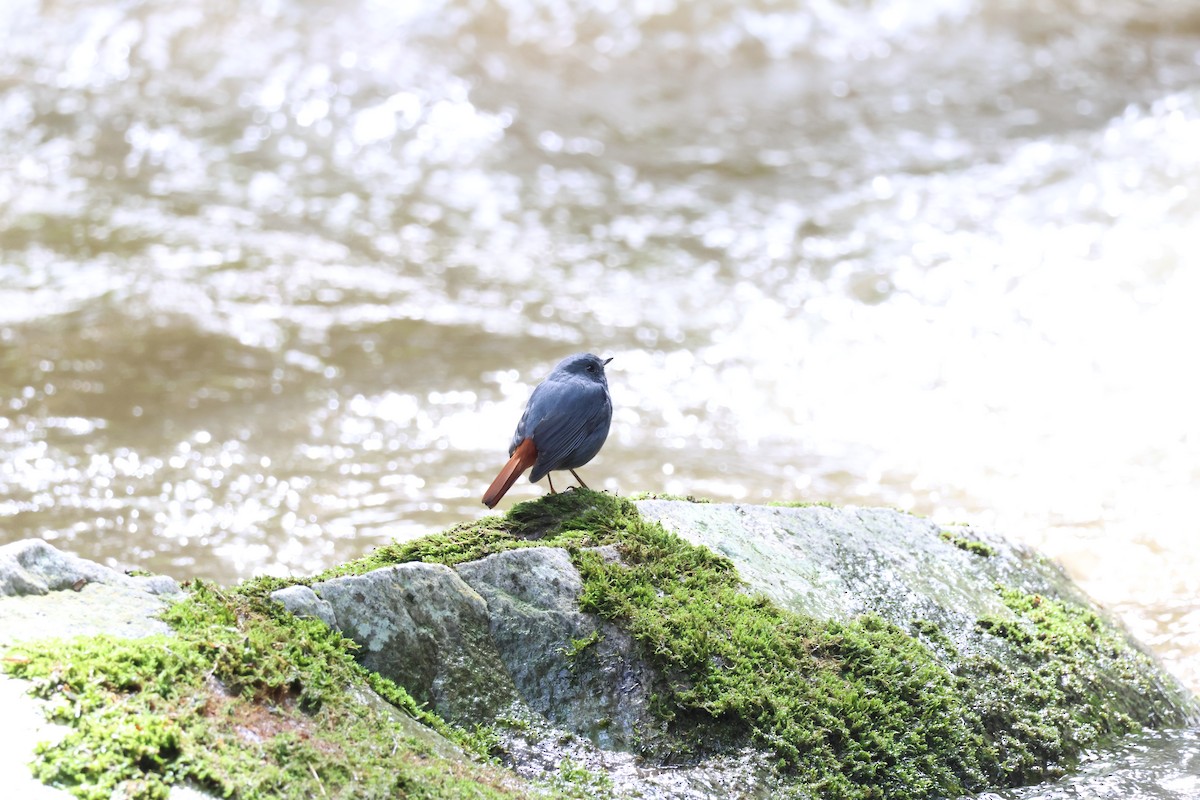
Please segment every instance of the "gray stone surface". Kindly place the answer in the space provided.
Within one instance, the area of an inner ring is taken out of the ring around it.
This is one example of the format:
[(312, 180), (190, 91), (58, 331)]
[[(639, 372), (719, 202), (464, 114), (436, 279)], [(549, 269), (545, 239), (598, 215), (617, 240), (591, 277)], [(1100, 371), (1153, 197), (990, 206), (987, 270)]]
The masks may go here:
[[(817, 506), (795, 508), (732, 504), (705, 504), (652, 500), (637, 503), (644, 518), (656, 520), (681, 537), (731, 558), (747, 586), (798, 612), (824, 619), (846, 619), (865, 612), (893, 609), (909, 618), (937, 616), (945, 609), (957, 610), (964, 617), (1008, 613), (991, 588), (992, 580), (980, 574), (981, 559), (940, 538), (943, 527), (922, 518), (887, 509), (832, 508)], [(1003, 558), (1012, 558), (1012, 549), (995, 541), (990, 544), (1004, 548)], [(955, 530), (973, 539), (983, 536), (962, 527)]]
[(425, 746), (432, 753), (455, 762), (471, 761), (461, 748), (443, 736), (392, 705), (371, 689), (365, 686), (353, 686), (351, 691), (359, 702), (388, 716), (409, 737)]
[(331, 607), (339, 629), (362, 647), (360, 662), (405, 687), (419, 702), (428, 703), (439, 715), (468, 726), (488, 717), (517, 698), (515, 688), (493, 644), (486, 602), (451, 569), (443, 565), (412, 562), (376, 570), (362, 575), (341, 577), (313, 584), (313, 591)]
[[(848, 619), (866, 612), (876, 613), (906, 629), (913, 619), (934, 621), (959, 646), (968, 646), (973, 625), (981, 617), (1016, 618), (993, 589), (998, 582), (1039, 593), (1090, 605), (1058, 567), (1038, 555), (987, 532), (963, 525), (947, 526), (893, 509), (815, 506), (785, 507), (650, 500), (637, 503), (640, 513), (692, 543), (702, 545), (731, 559), (750, 591), (760, 592), (790, 610), (822, 619)], [(987, 558), (961, 549), (941, 536), (942, 532), (987, 544), (995, 553)]]
[(299, 617), (306, 617), (319, 619), (331, 627), (338, 627), (336, 616), (330, 603), (320, 598), (310, 587), (303, 585), (294, 585), (271, 592), (271, 598), (282, 604), (288, 611)]
[(33, 800), (69, 800), (72, 796), (66, 791), (47, 786), (34, 778), (28, 765), (34, 756), (34, 748), (38, 742), (57, 742), (69, 731), (66, 727), (49, 723), (43, 712), (43, 703), (27, 695), (29, 684), (0, 673), (0, 713), (3, 717), (3, 723), (0, 727), (0, 786), (4, 787), (1, 796)]
[[(104, 634), (129, 638), (170, 633), (170, 628), (157, 617), (173, 594), (180, 592), (177, 582), (165, 576), (134, 578), (58, 549), (39, 539), (11, 543), (0, 548), (0, 656), (17, 642)], [(38, 742), (55, 742), (64, 736), (68, 728), (46, 721), (43, 702), (27, 694), (29, 683), (0, 673), (0, 787), (0, 796), (33, 800), (68, 800), (72, 795), (65, 791), (45, 785), (35, 779), (28, 766)], [(191, 791), (192, 798), (209, 798), (206, 794), (180, 788), (171, 792), (172, 800), (185, 800), (182, 792)]]
[(0, 597), (43, 595), (92, 583), (126, 587), (150, 594), (168, 595), (180, 592), (177, 582), (166, 576), (131, 577), (112, 569), (58, 549), (40, 539), (29, 539), (0, 546)]
[(61, 638), (102, 633), (130, 638), (169, 632), (169, 627), (156, 616), (180, 590), (176, 581), (163, 575), (146, 578), (132, 577), (58, 549), (40, 539), (30, 539), (0, 547), (0, 648), (6, 648), (19, 641), (54, 637)]
[(486, 600), (494, 643), (520, 695), (529, 706), (555, 724), (585, 736), (604, 748), (630, 749), (635, 739), (653, 722), (646, 707), (657, 678), (654, 672), (639, 656), (629, 636), (615, 626), (579, 610), (582, 581), (567, 552), (557, 548), (537, 547), (500, 553), (456, 567), (460, 576)]
[(0, 598), (0, 647), (5, 647), (19, 641), (53, 637), (66, 638), (75, 636), (105, 634), (133, 638), (169, 632), (169, 627), (155, 616), (166, 606), (165, 598), (129, 586), (93, 583), (83, 586), (79, 591), (65, 590), (39, 595)]

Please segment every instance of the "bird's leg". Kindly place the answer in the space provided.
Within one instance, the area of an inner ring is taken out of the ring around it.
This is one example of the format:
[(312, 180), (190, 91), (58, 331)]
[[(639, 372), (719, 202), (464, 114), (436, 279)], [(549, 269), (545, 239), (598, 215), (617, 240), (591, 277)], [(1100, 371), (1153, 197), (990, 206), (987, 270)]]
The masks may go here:
[(573, 469), (569, 469), (571, 473), (579, 483), (582, 488), (591, 490), (583, 481)]
[(548, 479), (551, 494), (555, 494), (557, 493), (553, 486), (552, 478), (548, 472), (547, 475), (547, 481)]

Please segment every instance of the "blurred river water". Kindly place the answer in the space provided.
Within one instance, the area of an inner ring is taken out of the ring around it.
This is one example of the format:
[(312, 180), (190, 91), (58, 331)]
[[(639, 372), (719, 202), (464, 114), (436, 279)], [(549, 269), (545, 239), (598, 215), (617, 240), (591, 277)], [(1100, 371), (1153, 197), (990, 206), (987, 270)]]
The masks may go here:
[[(1116, 610), (1192, 688), (1200, 689), (1200, 256), (1200, 5), (1182, 0), (829, 0), (320, 2), (316, 0), (7, 0), (0, 8), (0, 542), (38, 536), (92, 559), (227, 582), (262, 573), (311, 573), (391, 540), (432, 532), (484, 513), (479, 497), (500, 466), (529, 389), (562, 356), (581, 349), (612, 357), (613, 430), (604, 452), (580, 472), (593, 488), (753, 502), (800, 500), (887, 506), (996, 528), (1053, 556), (1101, 602)], [(501, 508), (544, 491), (521, 481)]]

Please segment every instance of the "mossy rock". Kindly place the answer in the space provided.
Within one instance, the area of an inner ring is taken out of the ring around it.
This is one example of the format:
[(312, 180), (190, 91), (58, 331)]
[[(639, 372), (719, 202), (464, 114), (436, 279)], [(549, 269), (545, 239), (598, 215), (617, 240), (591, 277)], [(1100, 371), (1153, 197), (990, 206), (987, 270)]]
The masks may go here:
[[(456, 565), (521, 548), (562, 548), (581, 577), (579, 608), (631, 635), (630, 659), (645, 659), (657, 675), (649, 706), (662, 723), (631, 745), (649, 760), (680, 752), (692, 763), (751, 744), (771, 754), (773, 781), (829, 797), (934, 797), (1035, 782), (1064, 774), (1089, 750), (1142, 727), (1181, 726), (1196, 717), (1195, 701), (1117, 626), (1097, 613), (1059, 571), (1043, 559), (965, 525), (950, 536), (930, 521), (886, 509), (787, 508), (647, 500), (635, 503), (581, 490), (516, 505), (506, 517), (492, 517), (431, 537), (387, 547), (335, 571), (342, 575), (414, 559)], [(586, 734), (595, 719), (574, 728)]]
[[(170, 605), (151, 595), (132, 597), (123, 585), (96, 584), (82, 591), (0, 600), (4, 622), (0, 624), (4, 670), (26, 681), (51, 721), (68, 727), (62, 735), (38, 745), (31, 767), (37, 779), (89, 800), (107, 800), (111, 797), (166, 798), (174, 787), (190, 787), (194, 795), (237, 798), (338, 797), (525, 798), (535, 790), (508, 772), (483, 762), (472, 732), (454, 729), (419, 707), (403, 689), (357, 664), (352, 642), (319, 621), (295, 618), (257, 591), (228, 590), (197, 581)], [(44, 631), (93, 629), (70, 638), (33, 639), (26, 618), (41, 618)], [(108, 609), (115, 598), (125, 608), (160, 615), (162, 621), (106, 612), (89, 624), (93, 608)]]
[[(1051, 779), (1127, 732), (1195, 723), (1196, 702), (1045, 560), (966, 526), (948, 536), (927, 520), (888, 510), (741, 506), (646, 499), (638, 504), (602, 493), (573, 491), (514, 506), (511, 512), (379, 550), (305, 581), (257, 580), (230, 591), (198, 583), (163, 615), (173, 631), (130, 642), (102, 637), (16, 647), (7, 653), (6, 669), (28, 679), (74, 729), (63, 742), (40, 751), (38, 774), (84, 797), (106, 797), (116, 785), (133, 796), (160, 797), (173, 785), (189, 784), (236, 796), (671, 796), (703, 786), (715, 796), (874, 798), (948, 797)], [(271, 600), (271, 592), (301, 584), (275, 596), (326, 620), (298, 619)], [(403, 644), (386, 657), (372, 643), (383, 637)], [(414, 695), (452, 719), (454, 726), (418, 706)], [(521, 776), (477, 760), (491, 755)], [(407, 614), (413, 622), (405, 634), (392, 623)], [(364, 690), (383, 698), (364, 704)]]

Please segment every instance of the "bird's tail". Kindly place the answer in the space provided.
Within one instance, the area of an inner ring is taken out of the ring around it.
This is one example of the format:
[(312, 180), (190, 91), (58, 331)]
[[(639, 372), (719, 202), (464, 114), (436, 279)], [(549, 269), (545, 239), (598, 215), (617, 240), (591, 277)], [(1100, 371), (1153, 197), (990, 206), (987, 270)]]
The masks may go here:
[(493, 508), (502, 498), (520, 476), (536, 461), (538, 453), (532, 438), (526, 438), (518, 445), (507, 463), (494, 480), (485, 493), (482, 499), (483, 503), (489, 508)]

